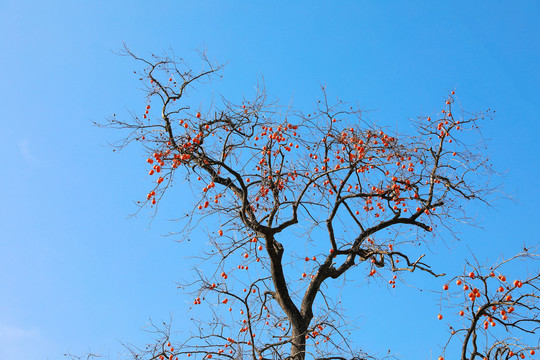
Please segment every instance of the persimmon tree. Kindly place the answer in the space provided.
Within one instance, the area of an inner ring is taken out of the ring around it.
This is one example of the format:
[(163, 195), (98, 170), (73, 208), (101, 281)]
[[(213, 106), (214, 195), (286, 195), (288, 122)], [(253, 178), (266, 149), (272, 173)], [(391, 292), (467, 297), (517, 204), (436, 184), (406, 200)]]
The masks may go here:
[(509, 359), (515, 356), (523, 359), (528, 355), (533, 356), (539, 348), (538, 336), (535, 343), (526, 344), (519, 335), (528, 334), (534, 334), (540, 329), (539, 302), (540, 271), (529, 273), (525, 279), (507, 279), (505, 272), (510, 262), (514, 265), (520, 260), (525, 260), (529, 263), (540, 260), (537, 254), (531, 253), (527, 248), (524, 251), (508, 259), (503, 260), (490, 267), (467, 264), (463, 274), (449, 280), (456, 283), (457, 289), (449, 284), (443, 286), (444, 292), (443, 303), (449, 309), (465, 319), (458, 325), (450, 325), (451, 332), (449, 343), (457, 338), (461, 346), (461, 359)]
[[(368, 357), (350, 342), (344, 333), (346, 322), (339, 308), (339, 299), (329, 291), (344, 275), (385, 278), (391, 287), (399, 285), (399, 272), (414, 272), (439, 277), (443, 269), (433, 269), (418, 246), (454, 235), (453, 227), (469, 220), (463, 204), (472, 201), (487, 201), (492, 189), (486, 180), (492, 172), (478, 140), (478, 123), (492, 113), (467, 113), (459, 106), (452, 90), (436, 113), (410, 121), (411, 131), (396, 133), (365, 120), (361, 110), (340, 101), (330, 101), (323, 86), (321, 98), (312, 110), (304, 112), (268, 100), (264, 87), (258, 87), (255, 97), (235, 103), (226, 99), (214, 101), (207, 107), (193, 105), (190, 95), (221, 75), (222, 67), (202, 56), (203, 69), (196, 72), (179, 59), (166, 55), (142, 59), (126, 49), (125, 53), (144, 66), (138, 74), (147, 94), (146, 104), (127, 121), (114, 116), (102, 125), (130, 131), (120, 146), (135, 142), (142, 145), (147, 153), (148, 172), (154, 184), (140, 206), (156, 209), (173, 185), (192, 188), (197, 200), (193, 209), (182, 220), (187, 233), (206, 224), (210, 227), (208, 237), (212, 249), (202, 254), (202, 263), (194, 271), (195, 281), (185, 288), (193, 294), (193, 308), (205, 307), (190, 337), (180, 340), (171, 338), (169, 331), (156, 329), (157, 338), (154, 345), (132, 352), (137, 359), (191, 358), (256, 359), (358, 359)], [(487, 315), (511, 306), (525, 309), (523, 315), (529, 324), (537, 324), (538, 274), (521, 283), (530, 291), (525, 297), (506, 298), (515, 288), (488, 294), (486, 285), (496, 280), (476, 269), (476, 277), (457, 280), (480, 290), (472, 293), (476, 302), (461, 305), (470, 322), (454, 334), (467, 333), (461, 359), (478, 357), (501, 358), (497, 350), (477, 351), (477, 326)], [(522, 320), (508, 321), (490, 314), (492, 321), (501, 323), (509, 330), (522, 330)]]

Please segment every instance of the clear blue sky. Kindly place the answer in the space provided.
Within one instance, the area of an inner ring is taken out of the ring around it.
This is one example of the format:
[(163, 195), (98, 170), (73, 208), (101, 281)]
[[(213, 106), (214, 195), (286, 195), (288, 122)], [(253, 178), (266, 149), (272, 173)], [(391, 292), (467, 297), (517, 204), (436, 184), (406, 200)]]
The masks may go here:
[[(2, 192), (0, 215), (0, 359), (61, 359), (64, 352), (82, 353), (90, 349), (115, 359), (123, 352), (120, 341), (142, 345), (149, 339), (142, 329), (148, 319), (167, 320), (174, 313), (176, 327), (189, 326), (185, 312), (190, 300), (176, 290), (175, 283), (186, 269), (185, 251), (198, 252), (196, 246), (187, 249), (164, 234), (178, 230), (178, 224), (169, 221), (189, 205), (189, 199), (170, 201), (151, 223), (148, 212), (129, 219), (135, 204), (149, 190), (142, 150), (135, 147), (117, 154), (106, 144), (120, 138), (121, 134), (90, 126), (115, 113), (127, 117), (128, 111), (140, 109), (145, 100), (132, 70), (137, 66), (132, 60), (112, 54), (125, 43), (136, 53), (144, 55), (172, 47), (179, 56), (193, 57), (193, 50), (206, 47), (211, 58), (227, 63), (220, 91), (239, 97), (251, 93), (254, 85), (263, 75), (269, 94), (304, 106), (312, 103), (324, 82), (332, 94), (372, 110), (371, 119), (406, 129), (408, 118), (438, 110), (448, 91), (455, 89), (466, 110), (496, 109), (496, 119), (483, 125), (494, 167), (504, 173), (498, 180), (515, 201), (496, 201), (494, 209), (470, 207), (484, 229), (462, 228), (460, 249), (434, 246), (430, 255), (443, 272), (461, 262), (468, 246), (482, 259), (495, 260), (501, 253), (514, 254), (524, 245), (538, 244), (540, 162), (538, 158), (540, 72), (539, 23), (540, 3), (535, 1), (376, 1), (119, 1), (30, 1), (0, 0), (0, 98), (3, 102), (0, 123), (0, 149), (3, 159), (0, 181)], [(359, 332), (366, 350), (383, 353), (389, 348), (406, 359), (434, 359), (446, 338), (446, 327), (434, 319), (438, 309), (431, 296), (406, 288), (392, 293), (373, 284), (354, 291), (362, 297), (362, 307), (350, 296), (351, 315), (365, 325)], [(410, 283), (440, 286), (421, 275)]]

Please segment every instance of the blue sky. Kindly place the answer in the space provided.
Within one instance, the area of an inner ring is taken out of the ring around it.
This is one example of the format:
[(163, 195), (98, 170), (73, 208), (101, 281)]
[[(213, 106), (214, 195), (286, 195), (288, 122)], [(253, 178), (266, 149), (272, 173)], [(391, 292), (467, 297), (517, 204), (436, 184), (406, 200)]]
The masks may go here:
[[(511, 255), (525, 245), (539, 244), (538, 215), (540, 163), (537, 157), (539, 122), (540, 65), (538, 2), (460, 1), (449, 2), (287, 1), (258, 2), (254, 1), (28, 1), (0, 0), (0, 98), (3, 102), (0, 124), (0, 149), (4, 159), (0, 179), (3, 196), (0, 212), (0, 359), (60, 359), (65, 352), (82, 353), (90, 349), (115, 359), (124, 352), (119, 341), (141, 345), (150, 339), (142, 330), (149, 318), (160, 321), (175, 313), (175, 326), (190, 326), (184, 313), (190, 300), (176, 289), (175, 283), (188, 268), (185, 254), (196, 254), (199, 249), (176, 243), (174, 237), (161, 236), (179, 229), (179, 224), (168, 221), (190, 206), (189, 199), (171, 199), (151, 222), (150, 212), (131, 218), (136, 202), (148, 192), (143, 150), (134, 147), (115, 154), (107, 144), (121, 138), (121, 134), (91, 126), (114, 113), (125, 116), (145, 103), (133, 70), (138, 66), (130, 59), (114, 55), (124, 41), (134, 52), (144, 55), (172, 48), (177, 55), (194, 58), (193, 50), (207, 48), (210, 57), (227, 64), (217, 91), (237, 99), (252, 93), (256, 82), (263, 78), (270, 95), (308, 107), (320, 93), (320, 85), (325, 83), (331, 94), (370, 110), (371, 120), (407, 130), (407, 119), (436, 111), (452, 88), (469, 111), (496, 110), (495, 120), (483, 124), (482, 132), (488, 143), (493, 166), (503, 174), (495, 180), (513, 200), (496, 200), (492, 209), (474, 206), (469, 209), (484, 229), (460, 228), (462, 242), (456, 247), (434, 246), (430, 255), (443, 267), (451, 269), (467, 255), (467, 245), (480, 259), (495, 260), (502, 254)], [(351, 316), (365, 324), (360, 333), (370, 351), (384, 353), (389, 347), (405, 359), (434, 359), (446, 338), (446, 328), (433, 319), (438, 310), (431, 297), (408, 288), (391, 293), (374, 285), (359, 292), (370, 307), (351, 308)], [(428, 287), (439, 283), (420, 277), (409, 282)]]

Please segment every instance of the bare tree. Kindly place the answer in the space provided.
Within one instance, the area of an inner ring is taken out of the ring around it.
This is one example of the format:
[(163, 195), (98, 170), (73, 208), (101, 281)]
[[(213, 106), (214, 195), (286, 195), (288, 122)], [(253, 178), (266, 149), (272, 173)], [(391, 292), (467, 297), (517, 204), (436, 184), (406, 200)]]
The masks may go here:
[(505, 267), (510, 263), (515, 264), (520, 260), (532, 263), (539, 260), (538, 255), (526, 250), (508, 259), (503, 260), (491, 267), (467, 264), (464, 274), (450, 280), (455, 281), (458, 288), (454, 291), (450, 291), (450, 285), (444, 285), (444, 290), (449, 292), (442, 301), (449, 308), (459, 313), (464, 319), (460, 327), (451, 327), (451, 335), (449, 341), (445, 347), (453, 340), (457, 338), (461, 345), (461, 359), (509, 359), (514, 356), (524, 358), (528, 355), (533, 355), (540, 348), (540, 344), (536, 336), (536, 343), (524, 343), (520, 336), (524, 334), (535, 334), (540, 327), (539, 300), (540, 271), (532, 272), (524, 279), (516, 279), (512, 281), (505, 276)]
[[(452, 236), (455, 225), (470, 222), (462, 205), (471, 200), (484, 201), (493, 190), (487, 181), (492, 171), (482, 152), (482, 143), (478, 139), (477, 123), (491, 113), (467, 113), (457, 104), (454, 93), (449, 94), (439, 114), (410, 121), (414, 130), (397, 134), (364, 119), (362, 111), (338, 100), (331, 102), (323, 86), (322, 97), (311, 112), (302, 112), (268, 99), (264, 87), (258, 86), (256, 95), (237, 104), (223, 98), (204, 109), (191, 107), (189, 95), (206, 83), (220, 77), (222, 66), (214, 64), (202, 53), (203, 70), (195, 72), (180, 59), (167, 55), (142, 59), (126, 49), (124, 53), (143, 64), (144, 68), (139, 74), (147, 93), (147, 104), (143, 114), (134, 114), (127, 122), (113, 116), (104, 126), (131, 130), (120, 146), (133, 142), (141, 143), (148, 152), (149, 175), (156, 177), (155, 185), (140, 206), (156, 208), (172, 184), (191, 185), (198, 197), (195, 207), (184, 219), (186, 234), (201, 223), (214, 224), (209, 236), (213, 249), (202, 256), (205, 265), (214, 271), (193, 271), (197, 278), (190, 286), (194, 293), (194, 305), (206, 304), (209, 319), (200, 319), (195, 332), (181, 344), (171, 345), (167, 330), (155, 346), (133, 353), (135, 358), (156, 359), (173, 358), (182, 354), (196, 358), (263, 359), (361, 359), (369, 357), (352, 345), (343, 332), (346, 325), (336, 299), (326, 293), (333, 280), (351, 271), (361, 275), (387, 277), (394, 288), (399, 272), (422, 272), (435, 277), (443, 275), (432, 269), (417, 246), (445, 235)], [(470, 350), (478, 316), (487, 312), (484, 308), (478, 315), (471, 313), (476, 322), (467, 329), (472, 341), (465, 340), (462, 359), (475, 357), (476, 350)], [(530, 307), (535, 320), (538, 308)], [(532, 286), (537, 277), (523, 284)]]

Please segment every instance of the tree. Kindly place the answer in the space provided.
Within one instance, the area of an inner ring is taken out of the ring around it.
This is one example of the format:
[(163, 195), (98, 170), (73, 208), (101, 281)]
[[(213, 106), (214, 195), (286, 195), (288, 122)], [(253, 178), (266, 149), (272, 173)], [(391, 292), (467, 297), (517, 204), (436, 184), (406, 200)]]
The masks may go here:
[[(487, 202), (493, 190), (486, 180), (492, 171), (476, 139), (479, 121), (492, 116), (490, 112), (468, 113), (459, 107), (453, 90), (448, 96), (439, 114), (411, 121), (415, 132), (397, 134), (364, 120), (361, 110), (339, 101), (331, 103), (324, 87), (314, 110), (304, 113), (268, 100), (264, 87), (259, 87), (254, 98), (237, 104), (225, 99), (205, 109), (192, 110), (188, 96), (193, 90), (220, 76), (222, 66), (214, 64), (202, 53), (204, 70), (195, 72), (180, 59), (166, 55), (142, 59), (125, 48), (125, 53), (145, 66), (139, 74), (147, 93), (147, 103), (143, 114), (126, 121), (113, 117), (104, 126), (131, 130), (120, 146), (135, 142), (142, 144), (148, 153), (149, 175), (156, 177), (156, 183), (140, 206), (157, 208), (169, 188), (183, 175), (181, 186), (191, 184), (199, 199), (192, 212), (183, 219), (187, 234), (202, 222), (216, 224), (209, 235), (213, 249), (205, 254), (205, 267), (213, 266), (211, 271), (193, 271), (197, 278), (190, 286), (194, 294), (194, 306), (206, 305), (210, 311), (208, 319), (201, 317), (198, 330), (181, 344), (173, 346), (168, 329), (156, 329), (158, 336), (154, 345), (132, 352), (135, 358), (156, 359), (173, 358), (183, 355), (200, 358), (305, 359), (361, 359), (369, 356), (355, 349), (343, 333), (345, 323), (342, 313), (335, 309), (339, 301), (326, 294), (327, 288), (347, 273), (387, 278), (394, 288), (400, 272), (418, 272), (436, 277), (443, 276), (431, 267), (417, 246), (454, 235), (453, 227), (469, 221), (463, 204), (472, 201)], [(538, 349), (538, 344), (526, 345), (496, 337), (482, 344), (477, 335), (481, 330), (490, 335), (488, 324), (500, 323), (511, 334), (522, 331), (534, 333), (538, 327), (538, 273), (512, 285), (498, 272), (499, 266), (490, 268), (477, 265), (468, 275), (457, 277), (457, 283), (471, 290), (469, 297), (444, 297), (443, 302), (463, 310), (469, 322), (451, 335), (465, 334), (461, 359), (489, 358), (498, 359)], [(523, 252), (517, 258), (535, 259), (533, 252)], [(482, 325), (483, 316), (488, 316), (487, 325)], [(494, 293), (492, 283), (500, 287)]]

